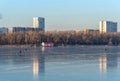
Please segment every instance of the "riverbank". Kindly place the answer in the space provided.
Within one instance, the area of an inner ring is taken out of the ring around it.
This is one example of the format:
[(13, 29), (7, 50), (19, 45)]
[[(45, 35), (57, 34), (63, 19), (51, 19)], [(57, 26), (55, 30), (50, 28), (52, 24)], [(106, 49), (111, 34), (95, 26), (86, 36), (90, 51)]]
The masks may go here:
[(42, 42), (48, 43), (52, 43), (56, 46), (63, 45), (119, 45), (120, 43), (120, 33), (118, 32), (114, 33), (114, 32), (105, 33), (95, 32), (83, 32), (67, 31), (62, 31), (60, 32), (20, 32), (12, 33), (0, 34), (0, 45), (28, 45), (32, 44), (41, 45)]

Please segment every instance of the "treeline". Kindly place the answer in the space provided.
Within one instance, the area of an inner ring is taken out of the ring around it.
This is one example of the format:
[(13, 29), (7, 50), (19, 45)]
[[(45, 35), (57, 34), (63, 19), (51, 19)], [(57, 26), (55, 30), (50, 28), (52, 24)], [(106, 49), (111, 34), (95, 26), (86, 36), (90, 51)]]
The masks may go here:
[(120, 43), (120, 33), (107, 33), (91, 32), (83, 32), (67, 31), (61, 31), (59, 32), (22, 32), (10, 33), (0, 34), (0, 45), (24, 45), (35, 44), (39, 45), (43, 42), (47, 42), (47, 43), (51, 42), (55, 44), (56, 45), (119, 45)]

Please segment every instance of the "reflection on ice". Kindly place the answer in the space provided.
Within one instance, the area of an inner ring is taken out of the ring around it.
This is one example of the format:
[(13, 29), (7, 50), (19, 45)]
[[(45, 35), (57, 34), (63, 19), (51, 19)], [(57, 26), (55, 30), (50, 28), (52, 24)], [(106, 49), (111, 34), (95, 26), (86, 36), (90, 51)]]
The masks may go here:
[(99, 67), (100, 65), (100, 72), (105, 72), (106, 74), (107, 66), (107, 60), (106, 53), (102, 54), (104, 55), (101, 55), (99, 60), (100, 62)]
[(34, 58), (33, 61), (33, 73), (34, 77), (38, 77), (39, 65), (38, 59)]
[(43, 74), (45, 69), (45, 58), (44, 54), (34, 54), (33, 59), (33, 72), (34, 78), (38, 78), (39, 74)]
[(103, 53), (105, 54), (101, 54), (99, 60), (100, 64), (99, 62), (100, 72), (102, 72), (106, 73), (107, 70), (114, 67), (117, 67), (117, 54), (109, 54)]
[(43, 53), (45, 51), (45, 47), (42, 47), (41, 51), (42, 50)]
[(107, 67), (108, 65), (107, 69), (111, 69), (112, 67), (112, 69), (117, 67), (118, 63), (117, 65), (117, 54), (108, 54), (107, 57)]

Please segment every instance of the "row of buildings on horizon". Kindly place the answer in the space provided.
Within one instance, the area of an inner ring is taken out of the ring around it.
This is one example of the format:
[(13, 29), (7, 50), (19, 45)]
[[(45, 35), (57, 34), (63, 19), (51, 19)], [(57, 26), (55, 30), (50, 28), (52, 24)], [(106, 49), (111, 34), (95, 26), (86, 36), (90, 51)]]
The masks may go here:
[[(41, 17), (34, 17), (33, 20), (33, 27), (12, 27), (11, 33), (12, 32), (21, 32), (34, 31), (45, 31), (45, 18)], [(4, 33), (9, 32), (9, 29), (6, 27), (1, 27), (0, 29), (0, 33)]]
[(13, 27), (12, 32), (20, 32), (33, 31), (45, 31), (45, 18), (41, 17), (34, 17), (33, 20), (33, 27)]
[(109, 21), (100, 21), (99, 24), (99, 30), (91, 29), (85, 29), (82, 31), (87, 32), (91, 32), (96, 31), (101, 33), (112, 32), (117, 32), (118, 31), (117, 26), (117, 22)]
[[(12, 27), (12, 30), (10, 31), (15, 32), (21, 32), (34, 31), (45, 31), (45, 18), (41, 17), (34, 17), (33, 20), (33, 27)], [(99, 30), (91, 29), (85, 29), (82, 31), (87, 32), (96, 31), (104, 33), (109, 32), (117, 32), (117, 22), (109, 21), (100, 21), (99, 26)], [(9, 31), (10, 30), (6, 27), (1, 27), (0, 29), (0, 33), (5, 33)]]

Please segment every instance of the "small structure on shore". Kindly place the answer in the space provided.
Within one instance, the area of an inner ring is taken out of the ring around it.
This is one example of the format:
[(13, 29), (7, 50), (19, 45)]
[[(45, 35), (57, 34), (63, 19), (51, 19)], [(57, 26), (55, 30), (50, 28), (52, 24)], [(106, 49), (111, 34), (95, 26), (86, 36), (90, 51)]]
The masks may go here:
[(44, 47), (54, 47), (54, 43), (45, 43), (43, 41), (41, 45)]

